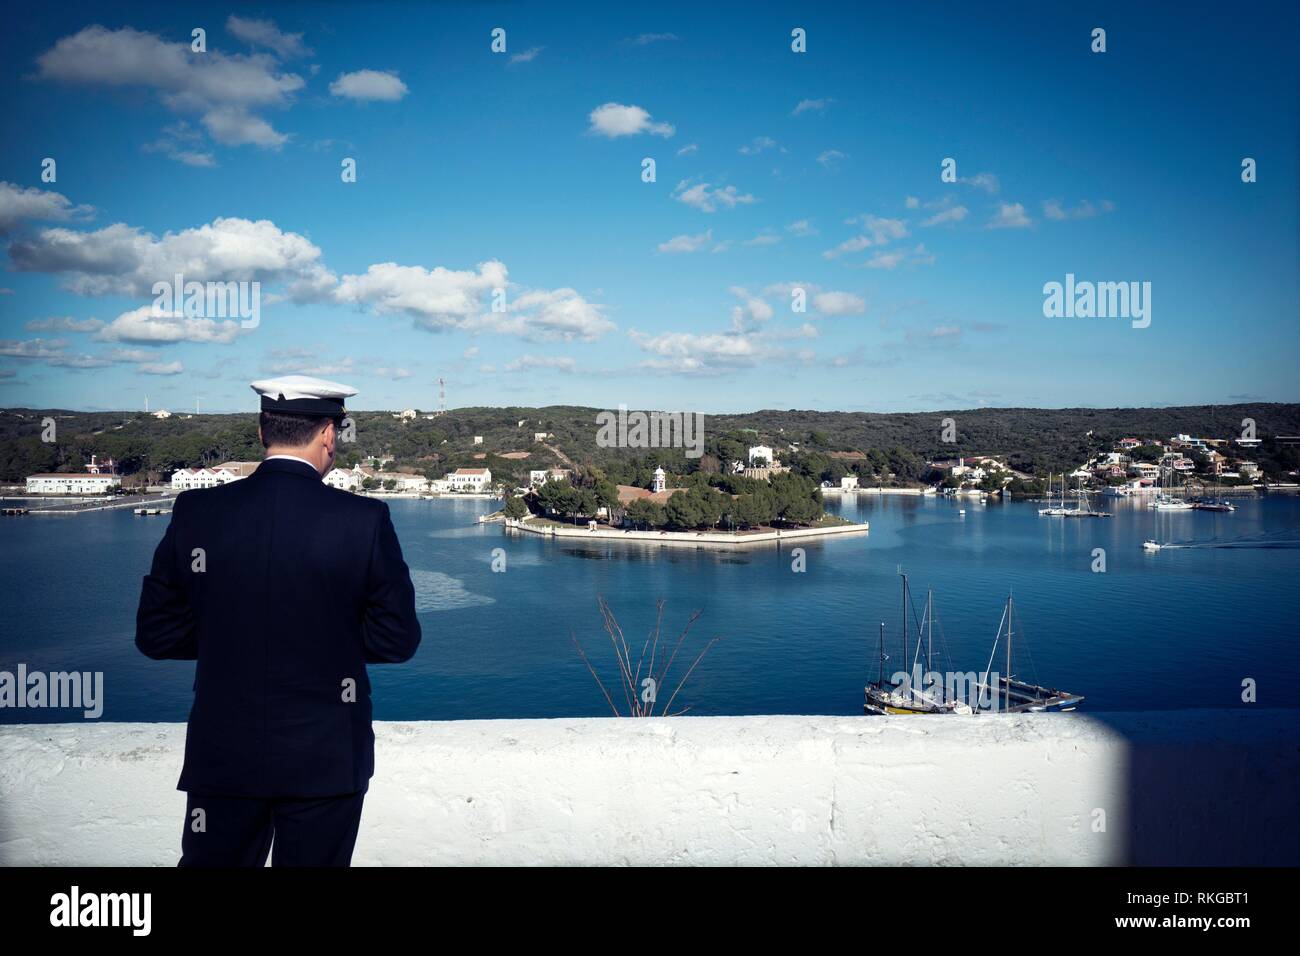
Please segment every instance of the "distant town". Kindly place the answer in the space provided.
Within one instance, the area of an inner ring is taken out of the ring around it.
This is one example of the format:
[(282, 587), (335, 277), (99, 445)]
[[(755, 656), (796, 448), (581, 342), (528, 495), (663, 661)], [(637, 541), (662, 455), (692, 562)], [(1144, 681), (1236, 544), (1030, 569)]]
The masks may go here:
[[(578, 410), (528, 410), (531, 416), (501, 421), (512, 409), (480, 409), (427, 413), (411, 410), (356, 413), (358, 440), (344, 446), (324, 482), (342, 491), (381, 497), (489, 497), (505, 500), (499, 517), (512, 521), (647, 529), (716, 529), (754, 531), (825, 526), (835, 521), (823, 508), (823, 497), (875, 493), (1040, 497), (1061, 491), (1127, 496), (1167, 489), (1245, 493), (1296, 488), (1300, 459), (1300, 437), (1290, 433), (1252, 433), (1253, 418), (1231, 416), (1249, 427), (1229, 435), (1125, 433), (1095, 426), (1069, 437), (1076, 459), (1044, 462), (1035, 451), (981, 451), (967, 433), (954, 443), (964, 453), (926, 456), (904, 446), (856, 445), (848, 435), (799, 426), (790, 419), (811, 413), (755, 412), (763, 427), (739, 425), (740, 417), (714, 419), (704, 454), (693, 461), (676, 448), (602, 450), (592, 443), (593, 417)], [(252, 416), (178, 415), (162, 410), (114, 421), (111, 413), (71, 413), (6, 410), (0, 413), (0, 453), (10, 473), (21, 460), (63, 456), (57, 468), (27, 472), (8, 492), (29, 497), (99, 498), (131, 492), (166, 496), (223, 485), (249, 477), (259, 464)], [(984, 410), (954, 414), (972, 431), (987, 430), (990, 444), (1004, 444), (1009, 420), (1060, 413), (1019, 410)], [(861, 419), (866, 426), (935, 424), (952, 418), (911, 415)], [(52, 423), (68, 422), (58, 442), (41, 442), (36, 432)], [(205, 458), (224, 449), (246, 453), (208, 463), (183, 462), (189, 456)], [(1297, 425), (1296, 406), (1268, 406), (1287, 411), (1269, 418)], [(1009, 441), (1029, 446), (1023, 434)]]

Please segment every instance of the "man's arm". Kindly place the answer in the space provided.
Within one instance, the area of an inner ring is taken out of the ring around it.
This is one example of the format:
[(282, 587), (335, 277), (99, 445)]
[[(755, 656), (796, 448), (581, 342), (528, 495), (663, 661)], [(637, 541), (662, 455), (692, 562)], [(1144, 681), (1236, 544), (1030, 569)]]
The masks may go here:
[(367, 583), (367, 605), (362, 627), (366, 663), (401, 663), (413, 656), (421, 641), (421, 630), (415, 611), (414, 590), (387, 507), (383, 505), (383, 511), (373, 543)]
[(180, 505), (185, 495), (180, 495), (173, 505), (172, 520), (155, 551), (150, 572), (144, 579), (137, 614), (136, 647), (151, 659), (195, 660), (198, 652), (197, 631), (184, 576), (188, 571), (177, 566), (174, 543)]

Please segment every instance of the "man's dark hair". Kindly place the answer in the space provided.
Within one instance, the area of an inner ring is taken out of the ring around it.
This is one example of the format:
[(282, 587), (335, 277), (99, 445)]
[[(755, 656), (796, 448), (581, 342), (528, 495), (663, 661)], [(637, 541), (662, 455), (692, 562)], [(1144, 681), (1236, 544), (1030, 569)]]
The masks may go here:
[(274, 445), (294, 447), (299, 447), (306, 444), (327, 424), (334, 420), (328, 416), (308, 416), (268, 411), (261, 411), (259, 420), (264, 448), (268, 448)]

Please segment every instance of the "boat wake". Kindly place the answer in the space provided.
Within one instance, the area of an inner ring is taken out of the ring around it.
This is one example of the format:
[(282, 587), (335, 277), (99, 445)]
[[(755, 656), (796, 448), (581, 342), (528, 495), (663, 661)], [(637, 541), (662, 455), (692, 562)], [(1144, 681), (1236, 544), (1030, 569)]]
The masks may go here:
[(1300, 540), (1262, 539), (1258, 540), (1242, 539), (1244, 540), (1174, 543), (1161, 544), (1160, 550), (1179, 549), (1300, 549)]

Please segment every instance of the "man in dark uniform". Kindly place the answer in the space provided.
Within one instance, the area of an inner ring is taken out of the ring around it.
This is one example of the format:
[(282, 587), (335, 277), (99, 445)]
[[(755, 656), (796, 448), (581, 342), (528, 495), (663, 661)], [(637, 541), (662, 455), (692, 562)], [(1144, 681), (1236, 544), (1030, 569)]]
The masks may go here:
[(179, 789), (188, 793), (181, 866), (262, 866), (274, 841), (273, 865), (349, 865), (375, 755), (367, 663), (401, 663), (413, 656), (421, 640), (410, 577), (385, 503), (325, 486), (321, 477), (331, 469), (349, 387), (299, 375), (253, 384), (262, 397), (259, 435), (268, 455), (252, 476), (226, 485), (181, 493), (142, 587), (135, 645), (150, 658), (198, 661)]

